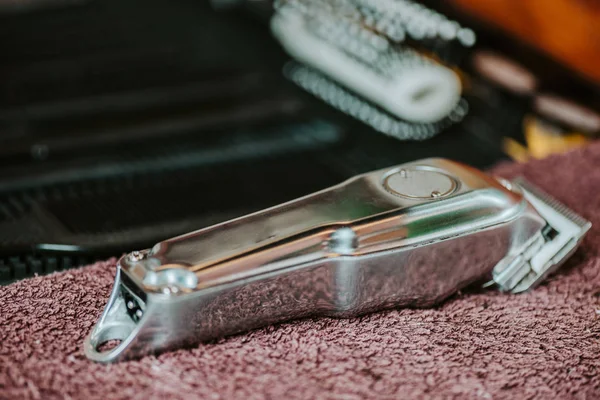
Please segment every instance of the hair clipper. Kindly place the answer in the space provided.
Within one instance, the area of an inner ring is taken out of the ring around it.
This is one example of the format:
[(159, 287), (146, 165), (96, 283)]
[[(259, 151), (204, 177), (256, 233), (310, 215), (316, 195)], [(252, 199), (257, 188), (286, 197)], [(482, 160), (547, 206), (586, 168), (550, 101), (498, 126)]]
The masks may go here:
[[(426, 159), (357, 176), (331, 188), (271, 208), (158, 243), (150, 249), (130, 253), (119, 260), (114, 288), (104, 312), (85, 342), (85, 352), (89, 360), (111, 362), (196, 345), (201, 342), (288, 320), (312, 316), (350, 317), (388, 308), (401, 307), (427, 307), (439, 303), (467, 285), (484, 280), (503, 291), (517, 293), (533, 288), (572, 254), (591, 224), (525, 182), (498, 180), (470, 167), (443, 159)], [(99, 351), (100, 344), (113, 339), (120, 340), (118, 346), (106, 351)]]

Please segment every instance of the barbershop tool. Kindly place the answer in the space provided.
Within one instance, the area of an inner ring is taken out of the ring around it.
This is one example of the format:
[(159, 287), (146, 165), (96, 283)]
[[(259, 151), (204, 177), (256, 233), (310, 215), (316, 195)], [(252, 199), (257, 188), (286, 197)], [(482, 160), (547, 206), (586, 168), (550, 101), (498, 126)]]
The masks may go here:
[(433, 137), (444, 129), (462, 120), (468, 112), (468, 103), (462, 98), (451, 112), (444, 118), (439, 121), (431, 123), (413, 123), (396, 118), (383, 110), (365, 101), (357, 95), (345, 89), (315, 70), (299, 63), (291, 61), (284, 68), (284, 75), (290, 80), (308, 92), (340, 111), (357, 119), (381, 133), (399, 140), (408, 140), (419, 141), (428, 139)]
[(417, 4), (407, 1), (393, 1), (381, 2), (340, 0), (332, 1), (310, 0), (283, 0), (274, 3), (275, 12), (271, 19), (271, 31), (286, 51), (299, 65), (287, 68), (284, 72), (289, 79), (334, 107), (383, 133), (401, 140), (422, 140), (430, 138), (449, 125), (461, 120), (467, 111), (464, 100), (461, 100), (461, 81), (455, 72), (431, 57), (427, 57), (404, 43), (405, 39), (424, 43), (456, 40), (471, 47), (475, 40), (474, 33)]
[[(393, 307), (428, 307), (437, 304), (468, 285), (481, 281), (504, 292), (517, 293), (532, 289), (567, 259), (575, 250), (591, 224), (522, 179), (511, 182), (491, 177), (475, 169), (445, 159), (425, 159), (357, 176), (331, 188), (271, 208), (158, 243), (150, 249), (132, 252), (119, 260), (113, 291), (103, 314), (84, 344), (86, 357), (97, 362), (112, 362), (195, 345), (201, 342), (292, 319), (314, 316), (350, 317)], [(121, 341), (114, 347), (102, 352), (103, 344), (112, 340)]]
[(457, 76), (447, 68), (430, 61), (409, 49), (392, 49), (387, 39), (361, 27), (354, 21), (332, 20), (318, 21), (291, 10), (276, 14), (271, 23), (272, 31), (287, 51), (294, 59), (312, 67), (399, 118), (413, 122), (422, 123), (436, 122), (446, 116), (457, 103), (461, 92), (460, 82)]

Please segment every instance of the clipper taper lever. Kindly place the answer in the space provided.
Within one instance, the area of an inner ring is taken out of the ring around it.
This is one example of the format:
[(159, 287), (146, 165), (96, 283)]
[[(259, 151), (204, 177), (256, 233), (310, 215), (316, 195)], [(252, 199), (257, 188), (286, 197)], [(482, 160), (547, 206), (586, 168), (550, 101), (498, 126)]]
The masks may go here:
[[(357, 176), (339, 185), (281, 205), (158, 243), (151, 249), (130, 253), (119, 261), (114, 289), (102, 316), (85, 342), (85, 354), (94, 361), (110, 362), (173, 349), (291, 319), (317, 315), (348, 317), (392, 307), (427, 307), (440, 302), (467, 285), (486, 279), (504, 291), (519, 292), (532, 288), (559, 265), (573, 252), (591, 224), (523, 181), (508, 182), (495, 179), (475, 169), (443, 159), (426, 159)], [(120, 344), (105, 352), (97, 350), (101, 344), (112, 339), (121, 340)]]

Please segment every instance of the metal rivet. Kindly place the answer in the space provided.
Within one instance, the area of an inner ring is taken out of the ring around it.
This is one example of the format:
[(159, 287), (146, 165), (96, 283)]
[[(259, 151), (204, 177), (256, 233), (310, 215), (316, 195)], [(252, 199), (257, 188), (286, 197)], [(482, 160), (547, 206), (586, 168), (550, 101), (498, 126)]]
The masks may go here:
[(434, 198), (439, 198), (442, 194), (438, 191), (432, 191), (431, 193), (431, 197)]
[(343, 227), (335, 231), (331, 236), (329, 242), (329, 248), (333, 251), (340, 254), (351, 254), (355, 251), (358, 246), (358, 239), (356, 234), (351, 228), (347, 227)]
[(143, 260), (146, 256), (144, 252), (137, 251), (133, 251), (128, 255), (128, 259), (133, 262), (137, 262)]
[(400, 177), (406, 178), (407, 176), (408, 175), (406, 170), (402, 169), (399, 172)]
[(174, 285), (170, 285), (168, 286), (163, 286), (161, 290), (163, 294), (171, 295), (172, 294), (176, 294), (180, 291), (179, 287), (178, 287)]
[(135, 305), (133, 301), (128, 301), (127, 304), (127, 308), (132, 309), (136, 306)]

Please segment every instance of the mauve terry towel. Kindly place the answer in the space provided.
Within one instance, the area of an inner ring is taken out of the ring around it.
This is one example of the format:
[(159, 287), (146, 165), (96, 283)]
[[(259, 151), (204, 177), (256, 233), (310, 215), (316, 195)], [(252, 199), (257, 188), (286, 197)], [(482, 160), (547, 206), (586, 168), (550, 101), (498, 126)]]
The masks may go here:
[(504, 164), (495, 171), (506, 177), (522, 174), (594, 223), (580, 251), (546, 284), (527, 294), (511, 295), (492, 292), (459, 294), (437, 308), (424, 310), (407, 309), (382, 312), (356, 319), (340, 320), (324, 318), (285, 323), (188, 349), (113, 365), (94, 364), (86, 359), (82, 351), (82, 342), (99, 316), (108, 298), (115, 271), (115, 259), (84, 268), (31, 279), (0, 288), (0, 398), (63, 398), (100, 399), (137, 398), (277, 399), (282, 398), (310, 399), (407, 398), (510, 398), (515, 399), (538, 398), (600, 398), (600, 320), (596, 311), (600, 306), (600, 147), (600, 143), (572, 153), (522, 165)]

